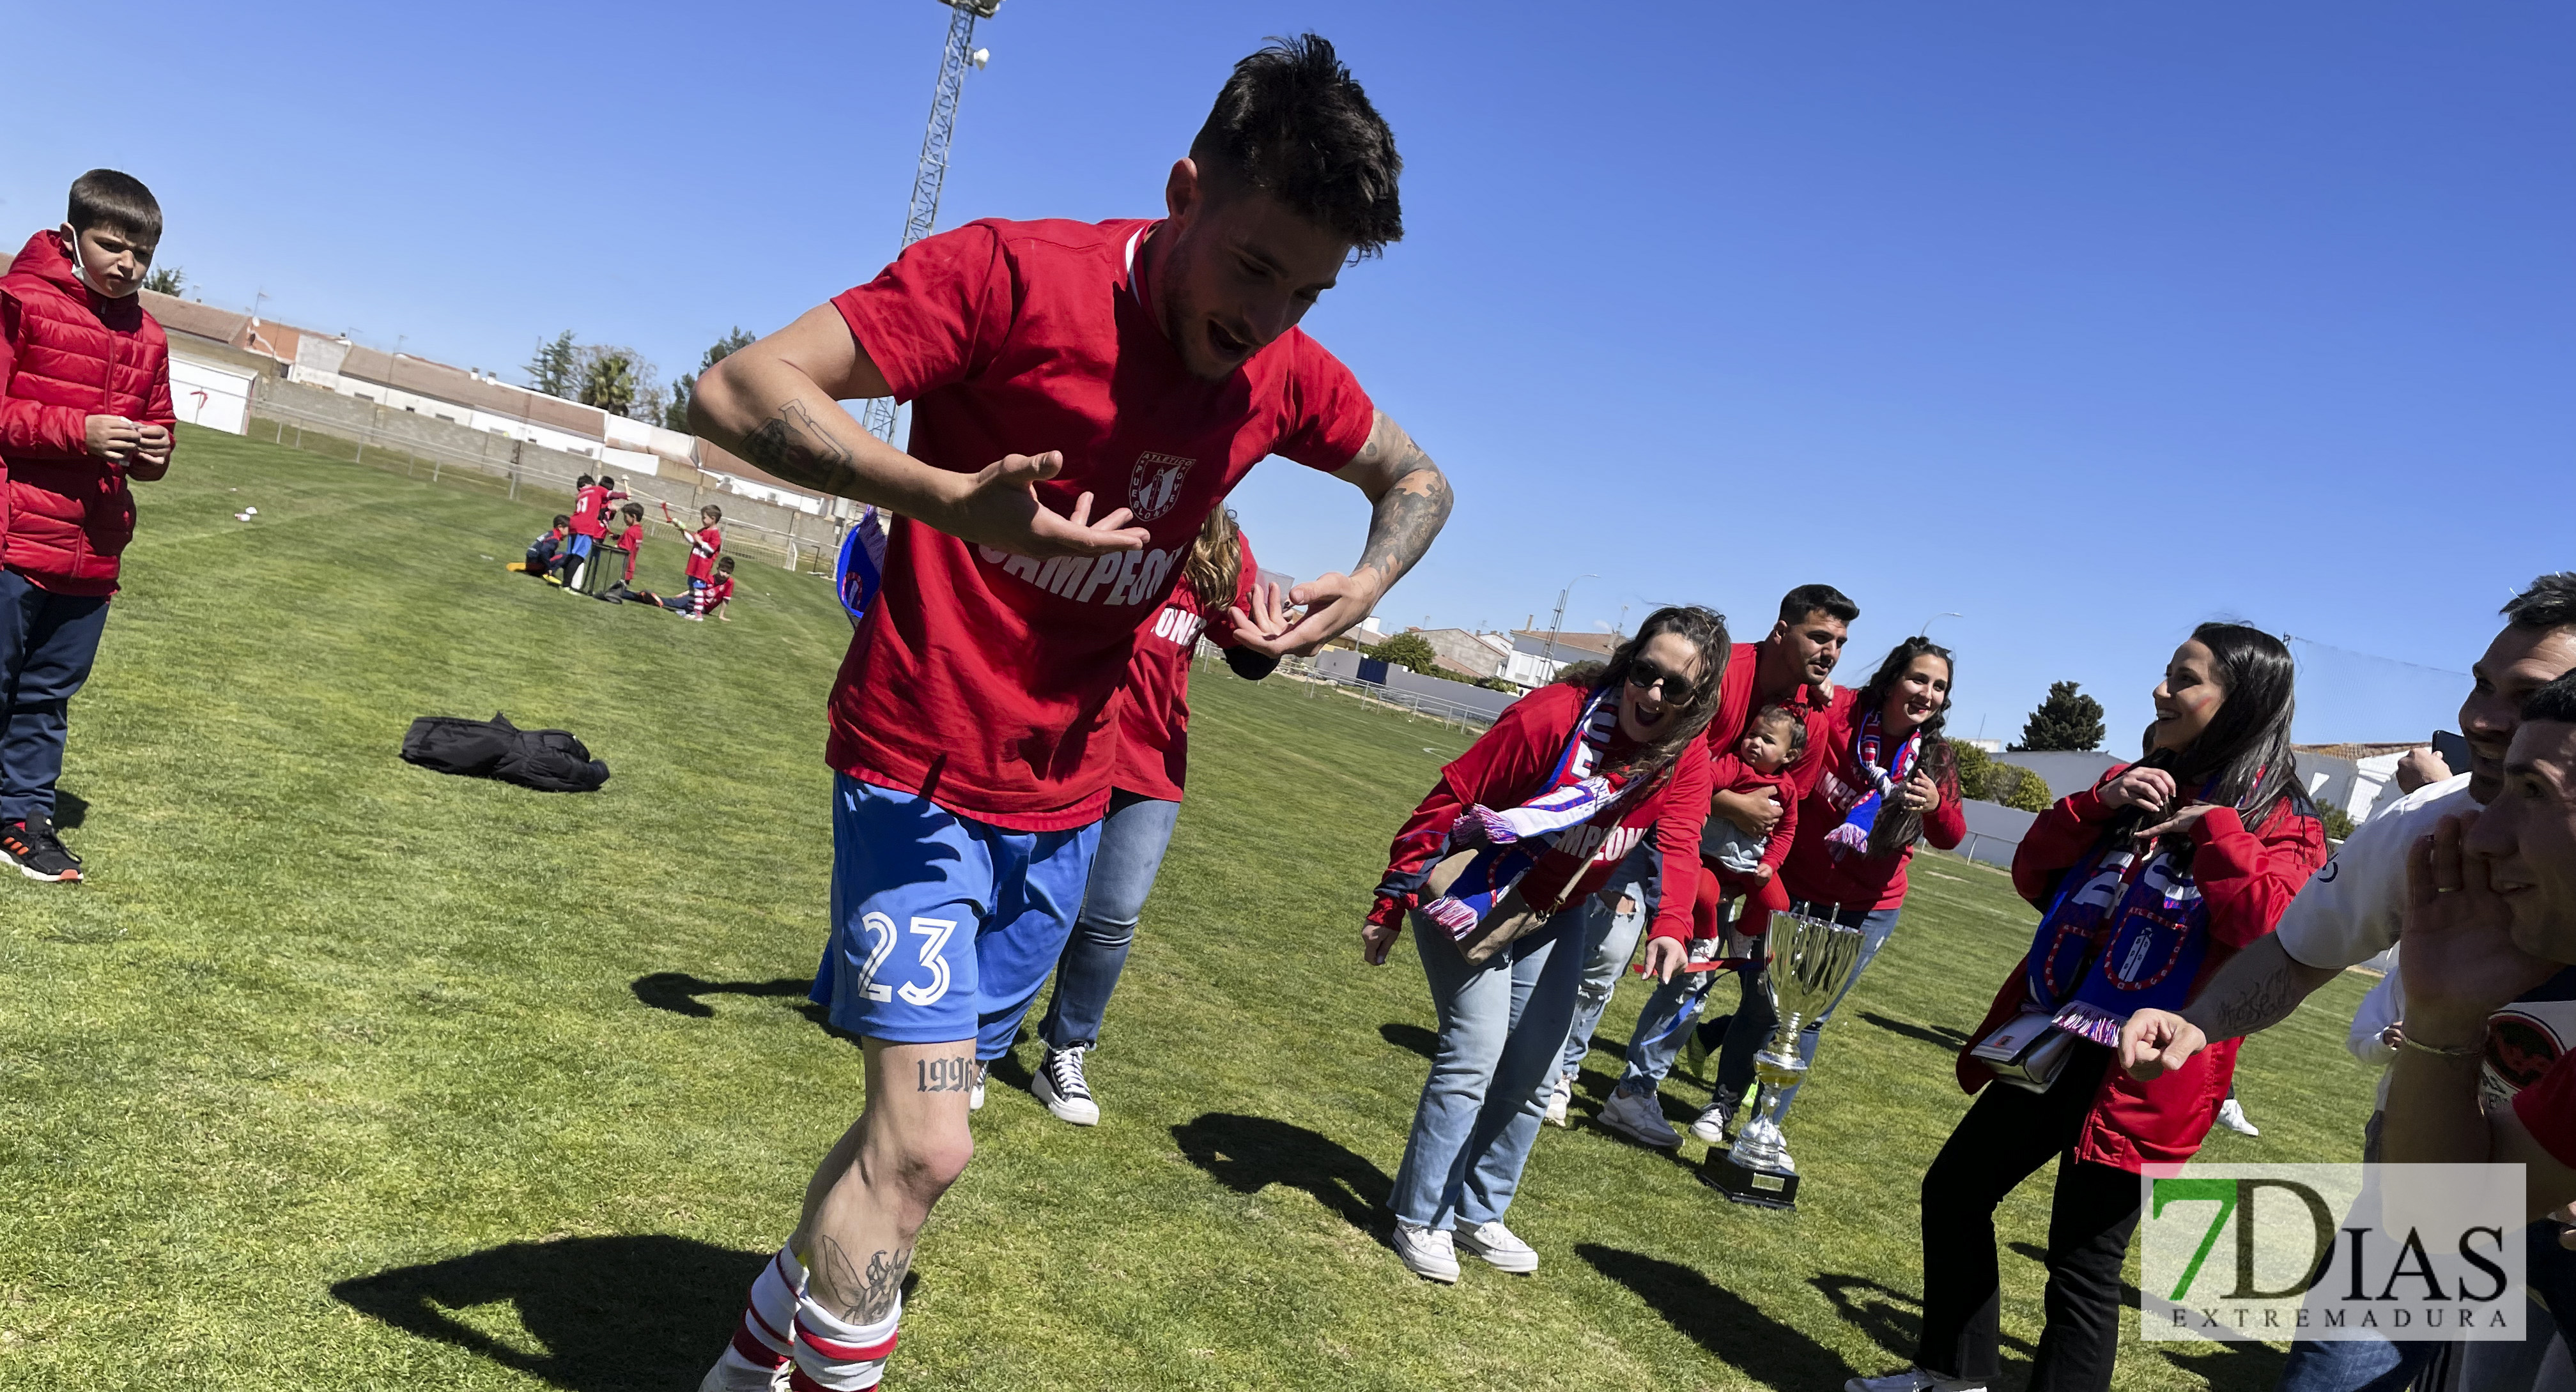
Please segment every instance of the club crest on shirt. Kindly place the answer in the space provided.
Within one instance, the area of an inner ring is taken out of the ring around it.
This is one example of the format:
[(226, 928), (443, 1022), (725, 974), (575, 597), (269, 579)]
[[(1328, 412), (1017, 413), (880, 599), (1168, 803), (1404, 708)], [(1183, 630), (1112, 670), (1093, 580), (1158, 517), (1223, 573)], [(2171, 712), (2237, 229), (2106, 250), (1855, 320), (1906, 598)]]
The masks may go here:
[(1131, 473), (1129, 508), (1136, 522), (1149, 523), (1168, 513), (1178, 501), (1187, 474), (1196, 460), (1148, 451), (1140, 455)]

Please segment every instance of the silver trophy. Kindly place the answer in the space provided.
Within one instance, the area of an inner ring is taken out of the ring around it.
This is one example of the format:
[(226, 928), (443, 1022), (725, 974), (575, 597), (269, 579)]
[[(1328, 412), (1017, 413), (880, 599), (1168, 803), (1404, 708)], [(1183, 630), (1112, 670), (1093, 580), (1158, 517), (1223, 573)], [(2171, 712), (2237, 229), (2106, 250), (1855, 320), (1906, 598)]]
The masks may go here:
[(1832, 918), (1792, 912), (1772, 914), (1769, 931), (1774, 956), (1764, 974), (1765, 990), (1779, 1022), (1772, 1040), (1755, 1058), (1755, 1073), (1764, 1086), (1754, 1120), (1747, 1125), (1730, 1151), (1711, 1153), (1703, 1179), (1737, 1202), (1776, 1208), (1793, 1208), (1799, 1178), (1776, 1116), (1784, 1092), (1801, 1080), (1809, 1065), (1799, 1056), (1799, 1036), (1806, 1024), (1835, 1001), (1857, 972), (1863, 936), (1860, 928), (1836, 923)]

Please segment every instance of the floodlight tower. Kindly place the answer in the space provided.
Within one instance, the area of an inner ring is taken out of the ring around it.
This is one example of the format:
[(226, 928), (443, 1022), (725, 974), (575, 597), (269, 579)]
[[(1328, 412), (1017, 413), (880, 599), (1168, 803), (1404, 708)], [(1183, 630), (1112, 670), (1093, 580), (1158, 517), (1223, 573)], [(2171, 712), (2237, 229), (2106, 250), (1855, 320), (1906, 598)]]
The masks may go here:
[[(953, 12), (942, 56), (933, 101), (898, 251), (928, 235), (934, 226), (950, 152), (953, 129), (967, 68), (983, 69), (991, 52), (971, 46), (976, 20), (993, 18), (1002, 0), (942, 0)], [(892, 441), (897, 408), (892, 396), (871, 400), (864, 424), (880, 438)]]

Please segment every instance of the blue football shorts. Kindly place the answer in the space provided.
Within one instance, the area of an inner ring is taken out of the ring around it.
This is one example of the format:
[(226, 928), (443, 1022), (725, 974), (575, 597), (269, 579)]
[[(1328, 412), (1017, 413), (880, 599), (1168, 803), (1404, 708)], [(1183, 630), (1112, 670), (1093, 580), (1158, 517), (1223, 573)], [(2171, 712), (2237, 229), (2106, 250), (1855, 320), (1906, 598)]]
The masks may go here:
[(584, 534), (574, 533), (568, 539), (568, 549), (571, 555), (581, 558), (587, 558), (594, 554), (596, 539)]
[(1057, 962), (1081, 907), (1100, 830), (1099, 822), (1054, 832), (1012, 832), (949, 811), (922, 797), (835, 774), (831, 934), (811, 993), (842, 1031), (894, 1043), (937, 1043), (975, 1039), (978, 1058), (989, 1060), (1007, 1053), (1015, 1028)]

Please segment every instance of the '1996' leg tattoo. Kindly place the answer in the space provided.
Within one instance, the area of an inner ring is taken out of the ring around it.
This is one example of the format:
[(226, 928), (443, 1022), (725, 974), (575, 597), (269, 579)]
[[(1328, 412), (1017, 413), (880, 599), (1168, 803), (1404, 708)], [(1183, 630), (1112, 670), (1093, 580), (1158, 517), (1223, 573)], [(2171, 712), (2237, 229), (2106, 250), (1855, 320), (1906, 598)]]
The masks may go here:
[(970, 1056), (917, 1060), (917, 1091), (925, 1093), (969, 1091), (972, 1085), (973, 1060)]

